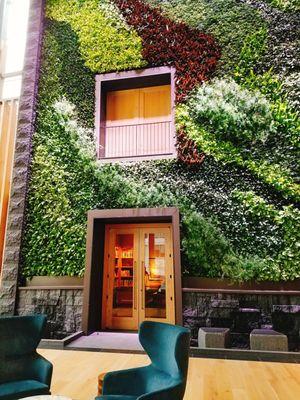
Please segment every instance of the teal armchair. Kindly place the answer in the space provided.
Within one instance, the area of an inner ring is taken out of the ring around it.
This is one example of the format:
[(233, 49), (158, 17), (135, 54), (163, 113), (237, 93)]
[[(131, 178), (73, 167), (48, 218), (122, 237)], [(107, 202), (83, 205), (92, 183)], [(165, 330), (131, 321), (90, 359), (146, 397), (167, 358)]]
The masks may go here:
[(26, 316), (4, 317), (0, 318), (0, 400), (14, 400), (29, 396), (50, 394), (50, 388), (52, 373), (52, 364), (37, 353), (36, 349), (41, 339), (46, 322), (46, 317), (42, 315), (35, 315), (33, 316)]
[(188, 366), (189, 353), (190, 333), (188, 329), (178, 326), (161, 323), (147, 321), (140, 324), (139, 337), (140, 342), (150, 358), (151, 364), (145, 367), (131, 369), (107, 373), (104, 378), (103, 389), (103, 395), (95, 398), (98, 400), (182, 400), (184, 395), (186, 385)]

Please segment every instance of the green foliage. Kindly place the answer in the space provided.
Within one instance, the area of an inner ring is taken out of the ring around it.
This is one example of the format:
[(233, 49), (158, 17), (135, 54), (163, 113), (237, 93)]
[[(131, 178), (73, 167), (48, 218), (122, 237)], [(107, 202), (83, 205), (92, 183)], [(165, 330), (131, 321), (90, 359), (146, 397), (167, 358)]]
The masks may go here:
[[(280, 148), (280, 152), (285, 156), (288, 165), (292, 165), (294, 157), (290, 158), (284, 149), (288, 143), (288, 147), (287, 150), (290, 154), (299, 151), (299, 144), (300, 124), (299, 113), (293, 110), (286, 98), (283, 89), (283, 83), (270, 70), (260, 75), (255, 74), (252, 68), (247, 71), (243, 71), (237, 67), (237, 71), (235, 75), (236, 81), (239, 82), (241, 86), (248, 89), (248, 90), (255, 91), (259, 90), (270, 102), (270, 109), (272, 116), (274, 126), (279, 134), (277, 137), (281, 143), (277, 143), (277, 147)], [(298, 158), (297, 154), (294, 155)], [(291, 144), (293, 148), (290, 147)]]
[(182, 245), (184, 253), (183, 264), (187, 268), (187, 273), (193, 276), (220, 277), (223, 273), (223, 268), (227, 266), (229, 261), (233, 256), (232, 250), (229, 243), (225, 238), (217, 227), (210, 221), (199, 214), (190, 210), (182, 217), (182, 233), (183, 237), (182, 241)]
[(261, 74), (256, 74), (255, 69), (258, 63), (265, 51), (266, 47), (267, 32), (264, 28), (246, 38), (244, 45), (240, 54), (239, 61), (235, 68), (234, 77), (236, 81), (244, 87), (250, 90), (258, 90), (268, 98), (272, 103), (274, 119), (292, 133), (294, 133), (298, 129), (296, 136), (299, 136), (299, 124), (298, 113), (293, 111), (292, 110), (286, 99), (283, 83), (278, 76), (274, 75), (272, 69), (270, 69)]
[(47, 0), (47, 17), (57, 21), (69, 23), (78, 36), (80, 52), (85, 61), (85, 65), (93, 72), (102, 72), (122, 70), (129, 68), (137, 68), (145, 65), (141, 55), (142, 46), (141, 40), (134, 30), (128, 27), (120, 15), (117, 9), (108, 1), (103, 1), (100, 5), (99, 0), (91, 0), (83, 2), (79, 0)]
[(201, 276), (225, 277), (237, 280), (286, 280), (300, 277), (299, 256), (299, 212), (291, 202), (299, 197), (299, 189), (294, 180), (297, 139), (297, 115), (291, 111), (284, 97), (281, 83), (270, 70), (258, 76), (256, 68), (265, 50), (266, 25), (261, 16), (248, 5), (234, 0), (185, 0), (148, 0), (155, 5), (160, 4), (168, 14), (193, 26), (210, 31), (215, 35), (223, 47), (222, 72), (228, 71), (236, 80), (216, 80), (198, 90), (187, 106), (180, 106), (177, 111), (177, 122), (207, 155), (201, 166), (189, 167), (175, 160), (162, 160), (120, 165), (98, 165), (95, 159), (95, 140), (93, 136), (94, 112), (94, 73), (140, 67), (144, 65), (140, 38), (126, 23), (116, 7), (109, 0), (47, 0), (47, 21), (44, 37), (37, 117), (23, 253), (23, 272), (24, 276), (41, 275), (84, 275), (86, 224), (86, 212), (91, 209), (177, 206), (182, 214), (182, 263), (185, 274)]
[(255, 69), (259, 60), (260, 60), (264, 53), (266, 49), (267, 29), (264, 27), (251, 34), (247, 35), (244, 41), (243, 46), (240, 53), (238, 62), (235, 68), (235, 74), (236, 78), (242, 78), (246, 76)]
[(300, 82), (300, 72), (295, 72), (288, 75), (290, 76), (285, 77), (282, 83), (282, 88), (284, 92), (286, 95), (288, 103), (292, 109), (296, 111), (300, 109), (300, 98), (299, 94)]
[(212, 156), (218, 160), (230, 164), (236, 164), (247, 169), (253, 173), (259, 178), (271, 185), (277, 190), (287, 197), (297, 200), (300, 198), (299, 186), (290, 176), (290, 171), (283, 170), (279, 164), (271, 164), (264, 160), (257, 161), (250, 158), (250, 156), (241, 152), (239, 148), (235, 147), (232, 143), (224, 141), (217, 141), (213, 134), (196, 123), (190, 116), (188, 108), (183, 106), (177, 108), (177, 124), (185, 129), (191, 139), (195, 141), (201, 151)]
[(299, 120), (296, 115), (291, 116), (285, 107), (285, 103), (270, 103), (259, 94), (243, 89), (231, 81), (215, 80), (210, 84), (201, 87), (190, 101), (188, 107), (182, 106), (178, 108), (177, 117), (178, 126), (183, 126), (189, 137), (197, 143), (200, 150), (228, 163), (234, 163), (247, 168), (273, 187), (280, 191), (286, 196), (296, 200), (300, 197), (299, 185), (295, 181), (298, 169), (297, 159), (299, 140)]
[(277, 254), (281, 245), (281, 232), (275, 227), (273, 222), (265, 218), (255, 219), (250, 215), (245, 217), (246, 208), (232, 197), (231, 193), (237, 190), (241, 191), (252, 190), (264, 198), (270, 199), (278, 205), (285, 204), (283, 200), (274, 195), (267, 185), (262, 184), (259, 179), (255, 179), (252, 174), (238, 167), (226, 165), (222, 162), (218, 162), (211, 157), (206, 156), (204, 163), (199, 166), (190, 167), (178, 162), (164, 160), (153, 162), (138, 163), (122, 168), (122, 174), (131, 180), (138, 181), (145, 187), (150, 187), (154, 181), (163, 188), (166, 193), (171, 192), (176, 199), (181, 208), (184, 199), (195, 207), (196, 211), (200, 213), (207, 219), (213, 219), (213, 223), (218, 226), (222, 233), (229, 241), (237, 253), (245, 256), (252, 255), (259, 255), (260, 257), (273, 256)]
[(199, 26), (205, 17), (205, 6), (204, 2), (197, 0), (188, 0), (184, 1), (176, 0), (166, 0), (168, 1), (160, 0), (147, 0), (146, 2), (155, 7), (161, 7), (163, 12), (164, 12), (178, 22), (184, 22), (190, 26), (195, 28), (199, 28)]
[(265, 273), (268, 279), (278, 280), (282, 279), (285, 280), (298, 278), (300, 274), (300, 211), (296, 208), (292, 206), (284, 206), (280, 211), (273, 205), (268, 203), (262, 198), (251, 191), (245, 192), (235, 191), (232, 196), (242, 202), (248, 213), (257, 218), (265, 217), (271, 219), (281, 229), (283, 236), (283, 241), (281, 249), (276, 260), (270, 260), (269, 268)]
[[(300, 277), (299, 246), (299, 221), (300, 214), (298, 210), (286, 207), (279, 215), (278, 223), (283, 225), (285, 233), (284, 236), (287, 244), (276, 260), (269, 257), (262, 259), (255, 255), (250, 257), (242, 257), (236, 254), (229, 242), (215, 225), (209, 220), (191, 210), (182, 217), (182, 227), (184, 236), (182, 241), (182, 245), (184, 252), (183, 264), (188, 267), (186, 273), (196, 276), (217, 277), (228, 278), (235, 281), (262, 280), (271, 280), (275, 281), (286, 280), (292, 280)], [(255, 205), (255, 212), (258, 211), (257, 205)]]
[(171, 17), (178, 21), (182, 21), (194, 27), (211, 33), (217, 40), (221, 46), (222, 50), (222, 55), (220, 65), (220, 72), (224, 73), (231, 73), (234, 66), (238, 61), (241, 50), (246, 39), (249, 35), (254, 34), (261, 29), (265, 29), (266, 24), (259, 12), (248, 5), (234, 0), (189, 0), (185, 1), (179, 0), (147, 0), (148, 3), (154, 6), (159, 6)]
[(69, 24), (64, 22), (48, 21), (44, 34), (42, 57), (43, 62), (41, 68), (39, 88), (39, 98), (40, 106), (46, 107), (64, 97), (74, 104), (76, 104), (76, 115), (82, 125), (91, 128), (94, 126), (94, 122), (95, 82), (94, 74), (86, 67), (79, 51), (78, 37), (71, 28)]
[(243, 87), (253, 91), (259, 90), (270, 102), (269, 108), (271, 112), (275, 136), (265, 143), (265, 148), (254, 148), (254, 158), (259, 158), (267, 160), (273, 164), (278, 164), (287, 171), (290, 170), (290, 175), (297, 181), (299, 173), (298, 161), (299, 153), (300, 121), (298, 112), (293, 110), (285, 95), (282, 81), (269, 70), (261, 74), (255, 73), (255, 66), (264, 51), (265, 32), (261, 31), (254, 35), (250, 36), (245, 42), (244, 46), (240, 55), (240, 60), (236, 67), (234, 76), (236, 81)]
[(299, 0), (265, 0), (272, 6), (281, 9), (281, 10), (289, 12), (298, 11), (300, 10), (300, 7)]
[[(76, 139), (78, 134), (76, 125), (73, 129), (68, 123), (67, 118), (51, 108), (40, 110), (37, 132), (34, 138), (34, 152), (27, 213), (27, 228), (23, 247), (24, 261), (24, 272), (25, 276), (36, 275), (83, 275), (85, 241), (86, 219), (86, 211), (96, 205), (97, 192), (96, 179), (93, 166), (90, 161), (91, 157), (87, 152), (83, 150)], [(86, 139), (90, 136), (89, 132), (81, 129), (80, 134), (85, 133)]]
[(246, 89), (242, 88), (232, 80), (228, 79), (217, 79), (208, 84), (203, 84), (196, 92), (189, 102), (191, 113), (195, 120), (202, 126), (209, 130), (218, 140), (228, 140), (235, 144), (243, 145), (266, 141), (269, 135), (273, 135), (276, 130), (273, 119), (269, 102), (258, 92), (250, 92)]
[(268, 203), (261, 197), (257, 195), (252, 191), (243, 192), (238, 190), (233, 191), (233, 197), (243, 203), (244, 206), (246, 206), (248, 212), (257, 217), (265, 217), (271, 219), (275, 221), (275, 219), (278, 213), (274, 205)]
[(275, 281), (296, 279), (300, 277), (300, 211), (292, 206), (285, 206), (282, 210), (278, 210), (263, 199), (252, 192), (241, 192), (235, 191), (232, 196), (241, 201), (241, 200), (249, 213), (259, 220), (263, 217), (272, 219), (283, 233), (283, 241), (281, 249), (275, 258), (269, 256), (261, 258), (256, 255), (244, 257), (237, 254), (228, 240), (210, 219), (206, 219), (198, 213), (191, 211), (185, 212), (182, 219), (183, 231), (184, 236), (182, 241), (183, 253), (183, 264), (188, 268), (185, 272), (194, 276), (219, 277), (227, 278), (238, 281), (258, 280), (270, 280)]

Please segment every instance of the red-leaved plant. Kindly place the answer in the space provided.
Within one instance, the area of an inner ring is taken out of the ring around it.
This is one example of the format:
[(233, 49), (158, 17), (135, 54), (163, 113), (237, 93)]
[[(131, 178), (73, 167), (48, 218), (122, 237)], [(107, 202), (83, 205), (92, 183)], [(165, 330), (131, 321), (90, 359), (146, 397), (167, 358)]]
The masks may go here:
[(204, 161), (205, 155), (204, 153), (199, 152), (197, 146), (193, 140), (188, 138), (185, 132), (183, 127), (182, 127), (178, 129), (177, 134), (177, 140), (176, 144), (177, 150), (177, 155), (178, 159), (186, 164), (191, 165), (198, 165), (202, 163)]
[(163, 15), (159, 8), (152, 8), (140, 0), (114, 0), (122, 13), (128, 24), (134, 27), (142, 40), (143, 49), (142, 54), (144, 59), (148, 62), (150, 66), (174, 66), (176, 70), (176, 101), (181, 102), (185, 100), (188, 93), (192, 90), (200, 83), (208, 79), (214, 71), (220, 55), (220, 48), (216, 43), (212, 36), (203, 33), (182, 23), (175, 22)]

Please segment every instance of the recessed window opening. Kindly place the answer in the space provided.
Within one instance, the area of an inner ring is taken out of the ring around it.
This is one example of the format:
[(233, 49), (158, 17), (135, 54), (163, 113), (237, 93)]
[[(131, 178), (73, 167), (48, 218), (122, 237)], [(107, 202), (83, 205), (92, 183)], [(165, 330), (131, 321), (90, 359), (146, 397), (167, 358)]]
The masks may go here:
[(174, 157), (175, 153), (174, 102), (174, 69), (167, 67), (161, 67), (138, 71), (133, 71), (114, 74), (97, 75), (96, 99), (96, 127), (98, 135), (98, 151), (99, 159), (103, 161), (134, 160), (138, 159)]

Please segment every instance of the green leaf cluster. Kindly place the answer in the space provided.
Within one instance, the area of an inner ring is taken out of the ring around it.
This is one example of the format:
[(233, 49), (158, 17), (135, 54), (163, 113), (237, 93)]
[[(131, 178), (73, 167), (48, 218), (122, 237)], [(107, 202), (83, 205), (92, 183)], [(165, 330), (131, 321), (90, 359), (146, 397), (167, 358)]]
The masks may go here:
[(189, 102), (189, 106), (192, 117), (202, 126), (209, 130), (219, 140), (227, 140), (235, 144), (240, 146), (265, 142), (269, 136), (274, 134), (276, 130), (270, 105), (266, 98), (258, 92), (250, 92), (246, 89), (241, 88), (237, 83), (230, 79), (216, 79), (208, 84), (203, 84), (192, 97)]
[(143, 67), (141, 40), (132, 28), (128, 27), (116, 7), (109, 0), (47, 0), (47, 21), (44, 37), (31, 177), (28, 196), (27, 219), (22, 258), (24, 276), (41, 275), (84, 275), (84, 266), (87, 210), (92, 209), (176, 206), (181, 210), (182, 262), (184, 274), (215, 277), (225, 277), (237, 280), (285, 280), (299, 278), (299, 212), (292, 202), (299, 198), (299, 188), (296, 182), (297, 115), (290, 108), (283, 95), (281, 84), (271, 70), (259, 75), (255, 69), (265, 50), (266, 26), (261, 16), (246, 4), (234, 1), (214, 0), (159, 1), (149, 0), (153, 4), (160, 4), (167, 13), (196, 27), (215, 33), (223, 48), (222, 73), (228, 72), (235, 79), (216, 80), (198, 90), (188, 105), (177, 107), (177, 122), (206, 154), (204, 163), (199, 166), (189, 167), (175, 160), (162, 160), (120, 165), (98, 165), (95, 159), (94, 116), (94, 73)]
[(126, 25), (116, 8), (108, 1), (90, 0), (82, 2), (81, 0), (69, 0), (65, 1), (47, 0), (47, 17), (53, 20), (69, 23), (74, 32), (78, 35), (79, 49), (86, 66), (93, 72), (99, 72), (116, 71), (131, 68), (138, 68), (146, 64), (141, 56), (142, 44), (141, 40), (135, 31)]
[(79, 51), (78, 37), (69, 24), (65, 22), (59, 22), (52, 20), (48, 20), (45, 28), (42, 52), (42, 61), (40, 75), (38, 99), (39, 107), (47, 107), (63, 97), (73, 104), (76, 104), (76, 116), (82, 125), (91, 128), (94, 126), (94, 109), (93, 105), (95, 101), (95, 79), (94, 74), (90, 69), (85, 66), (84, 61)]
[(239, 60), (239, 56), (245, 40), (249, 35), (253, 34), (261, 29), (266, 29), (266, 24), (259, 12), (243, 2), (238, 2), (235, 0), (188, 0), (184, 1), (180, 0), (146, 0), (151, 6), (160, 6), (167, 15), (176, 20), (184, 22), (191, 26), (210, 33), (216, 38), (222, 49), (222, 54), (219, 69), (219, 74), (231, 74), (234, 67)]
[(247, 90), (238, 85), (231, 80), (217, 80), (199, 88), (188, 104), (188, 106), (180, 106), (177, 110), (177, 124), (185, 129), (188, 136), (196, 142), (202, 151), (228, 163), (235, 163), (250, 170), (257, 176), (281, 192), (288, 198), (296, 200), (300, 199), (300, 190), (296, 180), (298, 168), (299, 138), (299, 117), (295, 114), (290, 114), (285, 104), (280, 102), (271, 103), (259, 93)]
[[(23, 272), (25, 276), (38, 275), (83, 275), (85, 244), (86, 218), (87, 209), (94, 208), (98, 197), (95, 172), (89, 155), (81, 149), (77, 141), (77, 128), (68, 126), (68, 120), (51, 107), (40, 109), (37, 132), (34, 137), (34, 155), (32, 167), (27, 213), (27, 225), (23, 248), (24, 265)], [(86, 132), (87, 137), (90, 132)]]
[(300, 210), (292, 206), (285, 206), (281, 209), (277, 209), (273, 204), (269, 204), (262, 198), (251, 191), (243, 192), (237, 190), (233, 193), (233, 197), (239, 200), (246, 208), (246, 212), (257, 218), (265, 217), (273, 221), (276, 225), (280, 227), (283, 236), (283, 240), (281, 248), (276, 260), (270, 260), (270, 268), (267, 274), (272, 279), (277, 280), (284, 279), (282, 280), (297, 278), (300, 274)]
[(287, 12), (299, 11), (300, 9), (300, 5), (298, 0), (266, 0), (270, 5), (277, 8)]

